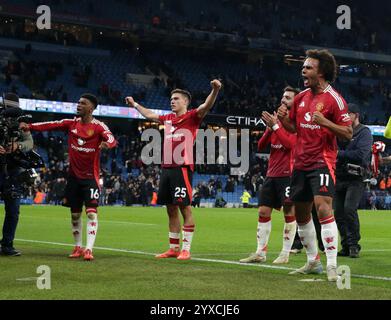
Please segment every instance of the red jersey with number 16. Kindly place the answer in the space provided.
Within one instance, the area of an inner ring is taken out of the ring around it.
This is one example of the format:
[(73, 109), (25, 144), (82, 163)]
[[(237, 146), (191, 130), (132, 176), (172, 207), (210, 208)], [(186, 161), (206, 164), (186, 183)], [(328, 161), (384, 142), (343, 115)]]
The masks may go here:
[(65, 119), (58, 121), (28, 124), (31, 131), (42, 131), (59, 130), (66, 131), (68, 134), (69, 170), (70, 174), (80, 179), (95, 179), (99, 186), (100, 156), (100, 151), (99, 147), (102, 141), (108, 142), (109, 148), (115, 147), (117, 143), (113, 135), (104, 123), (94, 119), (90, 123), (86, 124), (81, 122), (81, 118), (76, 118), (72, 119)]
[(321, 112), (325, 118), (338, 125), (345, 126), (351, 126), (351, 120), (348, 113), (347, 104), (340, 94), (335, 91), (329, 84), (322, 93), (314, 95), (310, 89), (307, 89), (295, 96), (294, 103), (289, 114), (290, 119), (295, 122), (297, 134), (297, 142), (295, 151), (294, 168), (307, 171), (324, 167), (328, 167), (331, 172), (334, 172), (338, 147), (337, 148), (336, 137), (331, 131), (312, 122), (312, 116), (315, 111)]

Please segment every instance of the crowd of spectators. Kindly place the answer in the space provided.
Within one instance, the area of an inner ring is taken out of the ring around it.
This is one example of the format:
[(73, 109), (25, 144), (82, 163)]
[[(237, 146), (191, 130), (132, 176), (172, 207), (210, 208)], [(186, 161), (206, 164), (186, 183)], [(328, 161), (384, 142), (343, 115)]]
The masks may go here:
[[(300, 43), (312, 44), (374, 52), (391, 52), (389, 37), (391, 29), (390, 17), (383, 13), (390, 9), (390, 4), (386, 2), (382, 4), (381, 10), (367, 2), (361, 1), (345, 1), (351, 10), (351, 30), (339, 30), (336, 26), (336, 22), (339, 15), (335, 12), (341, 1), (330, 0), (325, 7), (321, 1), (313, 1), (309, 10), (307, 1), (301, 0), (293, 2), (288, 0), (270, 1), (265, 0), (251, 1), (225, 0), (204, 0), (190, 6), (179, 0), (142, 1), (138, 0), (128, 1), (114, 0), (108, 9), (106, 1), (81, 1), (71, 0), (66, 3), (62, 1), (50, 1), (50, 7), (58, 13), (63, 13), (69, 16), (82, 16), (86, 19), (104, 16), (112, 21), (120, 20), (123, 27), (143, 35), (151, 29), (158, 29), (165, 30), (172, 34), (178, 33), (188, 30), (206, 31), (212, 33), (220, 33), (236, 36), (240, 45), (249, 43), (242, 39), (257, 38), (271, 39), (276, 47), (283, 46), (283, 42), (291, 40)], [(23, 24), (7, 23), (0, 28), (0, 35), (31, 39), (39, 39), (55, 43), (70, 45), (81, 44), (93, 46), (99, 43), (109, 45), (108, 38), (101, 41), (102, 36), (97, 31), (87, 35), (78, 34), (70, 28), (62, 31), (56, 30), (51, 33), (34, 31), (27, 34), (23, 32), (25, 28)], [(35, 9), (36, 5), (32, 3), (29, 6)], [(129, 13), (124, 17), (125, 12)]]
[[(75, 57), (68, 56), (67, 61), (49, 61), (35, 60), (25, 53), (16, 52), (16, 58), (10, 59), (6, 65), (1, 70), (4, 77), (4, 86), (10, 91), (19, 94), (21, 84), (29, 88), (31, 95), (20, 94), (26, 98), (72, 102), (69, 83), (53, 82), (57, 78), (63, 74), (65, 69), (72, 71), (73, 86), (83, 88), (96, 94), (102, 104), (117, 105), (123, 105), (123, 93), (104, 82), (99, 87), (94, 89), (89, 87), (89, 79), (94, 76), (93, 68), (89, 65), (81, 65)], [(277, 74), (275, 70), (286, 70), (287, 66), (280, 62), (271, 62), (257, 63), (253, 66), (257, 72), (236, 77), (226, 74), (207, 74), (207, 78), (221, 78), (224, 85), (223, 91), (211, 112), (218, 114), (257, 116), (264, 110), (271, 112), (275, 110), (279, 103), (282, 89), (287, 85), (295, 85), (292, 80), (283, 81)], [(361, 76), (346, 84), (342, 84), (338, 80), (335, 85), (339, 91), (343, 93), (347, 100), (352, 100), (362, 106), (364, 110), (369, 107), (374, 98), (380, 99), (378, 116), (369, 118), (367, 112), (363, 112), (362, 122), (368, 124), (384, 124), (391, 108), (391, 84), (381, 78), (370, 85), (362, 83)], [(176, 87), (186, 88), (183, 78), (175, 71), (173, 65), (167, 62), (156, 66), (157, 70), (164, 70), (167, 76), (164, 82), (157, 78), (155, 87), (150, 88), (140, 87), (138, 91), (130, 93), (139, 101), (145, 101), (148, 91), (158, 90), (163, 86), (166, 90), (167, 98), (172, 89)], [(208, 92), (194, 90), (192, 105), (196, 106), (202, 103)], [(363, 77), (373, 75), (372, 70), (361, 71)], [(168, 108), (168, 105), (161, 105), (154, 108)], [(290, 74), (298, 74), (298, 71), (290, 70)], [(227, 62), (231, 61), (227, 57)]]

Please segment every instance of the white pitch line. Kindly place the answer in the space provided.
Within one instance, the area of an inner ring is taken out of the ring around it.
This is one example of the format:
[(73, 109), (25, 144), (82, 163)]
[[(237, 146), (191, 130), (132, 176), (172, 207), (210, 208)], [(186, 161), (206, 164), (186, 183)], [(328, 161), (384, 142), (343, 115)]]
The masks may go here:
[(122, 224), (136, 225), (151, 226), (158, 226), (158, 224), (139, 223), (135, 222), (119, 221), (100, 220), (98, 220), (99, 224), (101, 222), (107, 223)]
[(39, 278), (37, 277), (30, 277), (28, 278), (21, 278), (15, 280), (17, 281), (35, 281)]
[[(98, 222), (101, 223), (105, 223), (124, 224), (134, 225), (153, 226), (158, 226), (158, 224), (141, 223), (126, 221), (122, 221), (104, 220), (99, 220), (98, 218)], [(24, 217), (36, 219), (39, 218), (47, 220), (47, 219), (64, 220), (63, 218), (55, 217), (49, 217), (51, 218), (44, 217), (40, 217), (25, 215), (22, 216)]]
[[(270, 269), (285, 270), (289, 271), (296, 270), (296, 268), (292, 268), (281, 266), (262, 264), (258, 264), (242, 263), (234, 261), (213, 259), (199, 258), (191, 258), (195, 261), (212, 262), (226, 264), (234, 265), (247, 266), (261, 268)], [(101, 247), (94, 247), (94, 249), (104, 250), (108, 251), (121, 252), (135, 254), (147, 255), (152, 256), (156, 255), (156, 253), (151, 253), (140, 251), (113, 248)], [(23, 239), (14, 239), (17, 241), (35, 243), (72, 247), (75, 245), (71, 244), (52, 242), (35, 240)], [(351, 274), (352, 277), (370, 279), (374, 280), (391, 281), (391, 277), (386, 277), (367, 275)]]

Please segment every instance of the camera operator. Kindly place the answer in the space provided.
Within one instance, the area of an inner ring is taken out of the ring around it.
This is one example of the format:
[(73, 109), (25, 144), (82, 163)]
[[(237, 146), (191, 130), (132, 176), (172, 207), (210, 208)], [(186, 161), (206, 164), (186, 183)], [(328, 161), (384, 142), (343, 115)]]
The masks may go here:
[(360, 228), (359, 217), (357, 212), (365, 187), (364, 180), (369, 177), (370, 170), (371, 152), (373, 138), (369, 128), (360, 123), (359, 119), (360, 115), (360, 108), (355, 104), (349, 104), (348, 109), (349, 115), (352, 121), (353, 133), (352, 141), (338, 141), (338, 145), (339, 149), (337, 157), (336, 176), (336, 195), (334, 204), (336, 221), (340, 233), (342, 250), (338, 252), (338, 256), (349, 256), (352, 258), (358, 258), (361, 247), (359, 244), (360, 237)]
[(19, 256), (20, 252), (14, 249), (13, 242), (19, 218), (20, 199), (22, 191), (21, 173), (25, 170), (19, 166), (19, 162), (15, 160), (19, 154), (30, 152), (33, 148), (33, 140), (30, 132), (25, 132), (19, 129), (18, 117), (22, 116), (23, 112), (19, 107), (19, 98), (16, 94), (10, 93), (6, 93), (3, 100), (4, 108), (0, 116), (1, 120), (0, 131), (1, 131), (0, 156), (0, 188), (1, 196), (4, 201), (5, 207), (5, 215), (3, 227), (3, 236), (1, 242), (1, 254), (8, 256)]

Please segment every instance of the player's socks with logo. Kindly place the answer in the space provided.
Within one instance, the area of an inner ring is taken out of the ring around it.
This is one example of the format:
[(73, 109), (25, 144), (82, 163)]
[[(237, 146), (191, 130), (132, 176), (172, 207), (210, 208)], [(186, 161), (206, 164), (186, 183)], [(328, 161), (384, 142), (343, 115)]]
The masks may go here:
[(183, 229), (182, 249), (181, 251), (177, 258), (179, 260), (190, 260), (191, 258), (190, 252), (192, 239), (194, 234), (194, 230), (195, 226), (193, 225), (185, 225), (184, 224)]
[(295, 216), (285, 216), (285, 221), (283, 235), (283, 248), (282, 253), (286, 255), (289, 255), (289, 253), (293, 244), (294, 239), (295, 237), (297, 225)]
[(182, 242), (182, 250), (186, 250), (186, 251), (190, 252), (192, 240), (194, 233), (195, 225), (184, 225), (182, 235), (183, 235)]
[(316, 233), (316, 231), (312, 218), (310, 217), (308, 222), (304, 223), (299, 223), (298, 221), (298, 231), (300, 238), (301, 241), (303, 245), (306, 250), (307, 258), (308, 262), (311, 262), (315, 260), (319, 259), (318, 252)]
[(71, 224), (72, 222), (72, 232), (75, 244), (75, 246), (80, 247), (82, 246), (82, 218), (80, 213), (80, 217), (77, 219), (72, 219)]
[(327, 259), (327, 266), (331, 266), (336, 267), (337, 265), (337, 259), (338, 237), (338, 229), (335, 221), (334, 214), (327, 217), (319, 220), (321, 227), (321, 233), (322, 241), (324, 246)]
[(191, 241), (193, 240), (194, 230), (195, 225), (191, 225), (185, 226), (184, 224), (182, 232), (183, 239), (182, 237), (182, 250), (180, 254), (177, 258), (179, 260), (189, 260), (191, 259), (190, 255)]
[(177, 233), (169, 232), (169, 245), (170, 249), (174, 249), (172, 250), (179, 251), (180, 249), (180, 233)]
[(271, 217), (259, 217), (257, 232), (257, 249), (256, 254), (257, 254), (261, 256), (266, 256), (268, 242), (271, 230)]
[(94, 208), (89, 208), (86, 210), (87, 214), (87, 241), (86, 250), (90, 250), (92, 252), (93, 247), (95, 242), (98, 226), (97, 210)]

